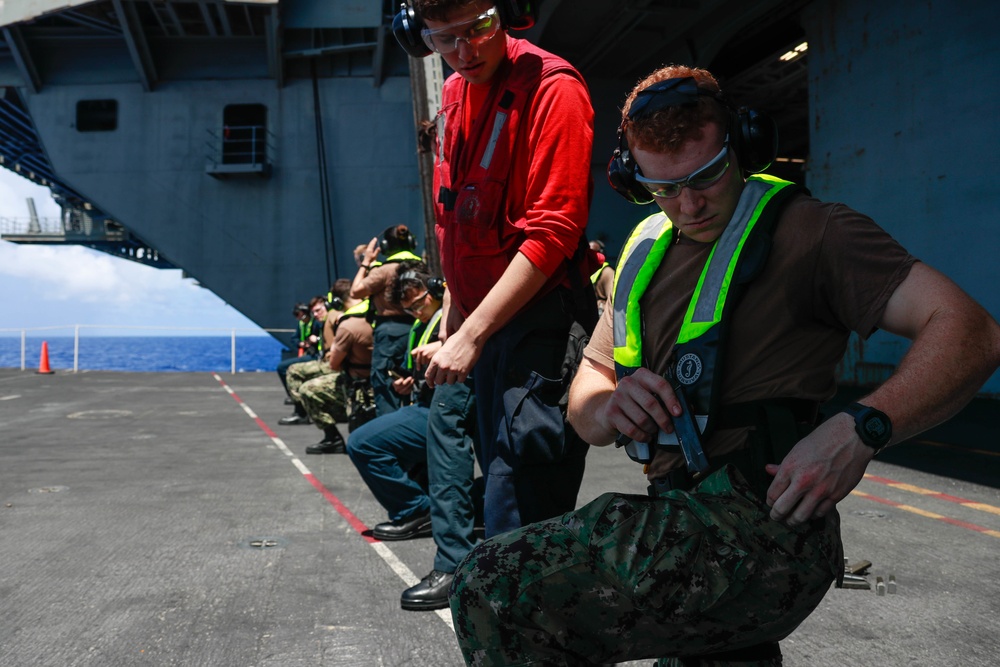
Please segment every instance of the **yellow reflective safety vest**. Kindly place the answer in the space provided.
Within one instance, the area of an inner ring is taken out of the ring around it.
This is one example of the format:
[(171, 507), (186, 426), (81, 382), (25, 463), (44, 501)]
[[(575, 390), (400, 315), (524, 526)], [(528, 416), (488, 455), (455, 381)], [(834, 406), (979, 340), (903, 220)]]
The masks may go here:
[[(337, 329), (344, 320), (351, 317), (355, 317), (366, 318), (371, 304), (367, 298), (357, 304), (347, 309), (339, 316), (334, 325), (334, 336), (336, 333)], [(348, 375), (354, 366), (344, 359), (341, 366), (342, 370)]]
[(412, 370), (413, 364), (412, 351), (429, 343), (432, 335), (438, 333), (438, 326), (444, 310), (439, 308), (432, 316), (425, 325), (417, 318), (411, 328), (406, 357), (406, 368)]
[[(785, 204), (795, 194), (807, 191), (801, 186), (768, 175), (755, 175), (748, 178), (732, 218), (710, 253), (686, 311), (675, 345), (670, 367), (673, 383), (681, 385), (704, 434), (710, 432), (721, 379), (721, 358), (728, 326), (727, 314), (731, 312), (744, 288), (763, 269), (770, 247), (770, 233)], [(639, 304), (654, 275), (672, 244), (674, 231), (671, 221), (661, 212), (640, 221), (627, 240), (615, 275), (613, 295), (613, 353), (618, 380), (646, 366), (642, 350), (643, 322)]]
[(611, 265), (606, 261), (601, 264), (601, 265), (590, 277), (591, 283), (596, 284), (598, 280), (604, 269)]
[(384, 263), (394, 263), (409, 260), (423, 261), (423, 258), (410, 251), (407, 250), (394, 253), (386, 258)]
[(338, 318), (334, 327), (334, 333), (336, 333), (336, 329), (345, 318), (352, 317), (366, 317), (370, 307), (370, 302), (367, 298), (354, 306), (345, 310)]

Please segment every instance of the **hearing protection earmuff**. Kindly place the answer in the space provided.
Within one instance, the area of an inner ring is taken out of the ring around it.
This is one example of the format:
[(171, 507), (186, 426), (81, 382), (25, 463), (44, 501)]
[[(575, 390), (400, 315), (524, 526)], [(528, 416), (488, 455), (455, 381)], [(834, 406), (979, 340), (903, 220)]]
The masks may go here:
[(426, 287), (430, 295), (434, 298), (439, 301), (443, 300), (446, 287), (445, 281), (439, 277), (432, 277), (427, 280)]
[(430, 296), (439, 301), (443, 300), (446, 287), (445, 281), (439, 277), (430, 277), (425, 280), (420, 273), (414, 270), (408, 270), (399, 275), (398, 279), (400, 283), (407, 282), (419, 282), (423, 284)]
[(607, 172), (609, 185), (629, 202), (636, 204), (648, 204), (654, 201), (653, 197), (635, 178), (637, 166), (630, 152), (625, 133), (626, 121), (650, 117), (658, 111), (667, 107), (693, 105), (702, 96), (710, 97), (726, 108), (730, 116), (729, 127), (730, 140), (738, 159), (741, 170), (745, 173), (757, 173), (766, 170), (776, 157), (778, 137), (776, 124), (770, 117), (744, 107), (736, 107), (720, 92), (700, 87), (692, 76), (664, 80), (651, 85), (638, 93), (633, 101), (626, 119), (622, 121), (618, 131), (618, 145), (609, 162)]
[(344, 302), (342, 298), (331, 293), (327, 295), (326, 306), (327, 310), (340, 311), (344, 311)]
[(416, 240), (413, 234), (408, 229), (405, 236), (401, 238), (397, 236), (396, 232), (398, 225), (393, 225), (384, 230), (379, 245), (382, 253), (389, 256), (396, 252), (408, 250), (413, 251), (416, 247)]
[[(411, 3), (407, 0), (401, 4), (400, 10), (393, 19), (392, 32), (397, 41), (408, 55), (418, 58), (424, 57), (432, 53), (423, 40), (421, 32), (425, 27), (423, 20), (417, 15)], [(505, 29), (522, 30), (531, 28), (535, 23), (536, 4), (535, 0), (497, 0), (496, 5), (501, 20), (501, 24)]]

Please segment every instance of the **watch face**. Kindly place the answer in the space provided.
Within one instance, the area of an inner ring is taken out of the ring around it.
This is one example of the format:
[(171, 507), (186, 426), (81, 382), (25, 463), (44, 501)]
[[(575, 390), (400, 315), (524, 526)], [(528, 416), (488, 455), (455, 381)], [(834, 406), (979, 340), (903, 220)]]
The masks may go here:
[(891, 433), (888, 425), (885, 419), (878, 415), (873, 414), (866, 417), (863, 423), (862, 427), (867, 438), (872, 444), (880, 446), (885, 444), (891, 438)]
[(865, 421), (864, 428), (866, 432), (872, 439), (877, 440), (881, 438), (885, 434), (886, 430), (883, 420), (879, 416), (872, 415)]

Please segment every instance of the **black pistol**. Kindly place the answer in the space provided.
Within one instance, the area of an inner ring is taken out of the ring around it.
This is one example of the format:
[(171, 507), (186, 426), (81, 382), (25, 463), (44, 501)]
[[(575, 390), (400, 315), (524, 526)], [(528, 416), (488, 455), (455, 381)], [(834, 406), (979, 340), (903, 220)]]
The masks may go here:
[[(671, 370), (664, 377), (669, 381), (682, 408), (681, 416), (671, 416), (675, 433), (689, 472), (693, 474), (707, 472), (709, 465), (701, 441), (699, 427), (688, 402), (683, 388)], [(616, 441), (616, 447), (624, 447), (627, 455), (636, 462), (647, 464), (652, 461), (654, 452), (654, 443), (639, 443), (624, 435), (620, 434)], [(665, 443), (661, 446), (673, 446)]]
[(673, 388), (682, 408), (682, 415), (672, 418), (675, 431), (688, 469), (692, 474), (703, 473), (708, 470), (709, 465), (701, 443), (700, 430), (687, 400), (683, 387), (677, 382)]

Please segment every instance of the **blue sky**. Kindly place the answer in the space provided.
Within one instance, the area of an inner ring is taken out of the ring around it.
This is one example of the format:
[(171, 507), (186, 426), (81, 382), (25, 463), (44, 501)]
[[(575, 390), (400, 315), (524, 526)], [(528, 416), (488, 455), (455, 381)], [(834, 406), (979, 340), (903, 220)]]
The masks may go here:
[[(78, 246), (31, 246), (0, 242), (0, 335), (13, 335), (7, 329), (50, 327), (68, 327), (65, 331), (54, 330), (52, 335), (72, 335), (72, 325), (135, 325), (165, 327), (159, 330), (100, 330), (100, 335), (184, 335), (211, 335), (220, 332), (176, 330), (180, 327), (243, 329), (239, 334), (263, 333), (256, 325), (211, 292), (182, 277), (180, 270), (155, 269)], [(40, 187), (4, 168), (0, 168), (0, 218), (28, 219), (27, 197), (32, 197), (40, 218), (58, 218), (60, 213), (47, 188)]]

